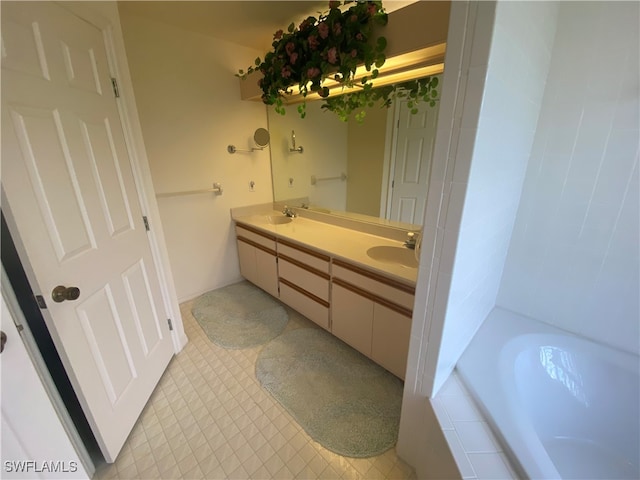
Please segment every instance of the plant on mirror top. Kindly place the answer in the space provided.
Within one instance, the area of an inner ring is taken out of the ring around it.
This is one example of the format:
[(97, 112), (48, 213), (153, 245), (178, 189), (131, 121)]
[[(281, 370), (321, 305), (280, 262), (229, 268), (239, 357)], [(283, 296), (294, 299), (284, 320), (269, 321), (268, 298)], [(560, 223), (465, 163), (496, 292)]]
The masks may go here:
[[(365, 116), (365, 109), (377, 104), (388, 108), (396, 98), (406, 98), (409, 107), (413, 113), (417, 112), (416, 104), (424, 100), (434, 107), (437, 97), (438, 77), (429, 77), (375, 88), (373, 81), (379, 76), (379, 68), (384, 65), (387, 42), (376, 27), (386, 25), (389, 19), (380, 1), (358, 1), (329, 1), (329, 12), (305, 18), (297, 27), (292, 22), (285, 31), (279, 30), (275, 32), (271, 50), (262, 58), (256, 58), (254, 64), (245, 71), (241, 69), (236, 76), (245, 79), (256, 71), (262, 75), (258, 83), (262, 91), (262, 100), (265, 104), (274, 106), (277, 113), (285, 115), (285, 98), (298, 93), (304, 99), (297, 109), (301, 117), (305, 117), (305, 100), (308, 94), (317, 93), (325, 103), (321, 108), (334, 112), (345, 122), (354, 111), (357, 120), (361, 123)], [(356, 70), (362, 64), (367, 73), (360, 78), (356, 78)], [(338, 85), (337, 89), (329, 90), (331, 85)], [(350, 8), (341, 10), (343, 4)], [(350, 91), (344, 92), (347, 87)]]

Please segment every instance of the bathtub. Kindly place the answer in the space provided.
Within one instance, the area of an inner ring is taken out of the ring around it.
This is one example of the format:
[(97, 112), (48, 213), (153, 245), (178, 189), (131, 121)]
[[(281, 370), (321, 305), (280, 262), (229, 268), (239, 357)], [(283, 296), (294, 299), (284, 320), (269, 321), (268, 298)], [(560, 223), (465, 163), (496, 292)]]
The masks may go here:
[(553, 327), (496, 307), (490, 314), (457, 364), (459, 374), (501, 440), (505, 451), (521, 476), (534, 479), (640, 479), (640, 410), (639, 357), (628, 353), (620, 352)]

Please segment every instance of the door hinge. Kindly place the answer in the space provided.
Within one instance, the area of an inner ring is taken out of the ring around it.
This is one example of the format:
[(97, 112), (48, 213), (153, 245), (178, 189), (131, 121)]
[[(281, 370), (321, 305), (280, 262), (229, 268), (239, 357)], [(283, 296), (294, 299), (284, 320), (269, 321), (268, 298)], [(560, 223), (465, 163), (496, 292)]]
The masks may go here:
[(172, 321), (173, 320), (169, 319), (166, 321), (168, 322), (169, 330), (172, 331), (173, 331)]
[(37, 304), (40, 309), (47, 309), (47, 306), (44, 297), (40, 295), (36, 295), (34, 296)]
[(393, 189), (395, 184), (395, 180), (392, 180), (391, 184), (391, 188)]
[(114, 94), (116, 98), (119, 98), (120, 96), (118, 84), (116, 78), (111, 77), (111, 82)]
[(150, 231), (150, 228), (147, 216), (142, 216), (143, 220), (146, 231)]

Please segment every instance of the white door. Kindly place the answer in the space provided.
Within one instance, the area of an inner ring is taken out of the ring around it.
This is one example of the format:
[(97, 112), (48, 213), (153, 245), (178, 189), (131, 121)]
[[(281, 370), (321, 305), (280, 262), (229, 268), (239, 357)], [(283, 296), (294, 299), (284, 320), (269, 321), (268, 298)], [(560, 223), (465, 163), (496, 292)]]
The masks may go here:
[[(105, 32), (57, 5), (49, 2), (2, 2), (2, 184), (9, 206), (8, 223), (23, 250), (22, 254), (34, 291), (46, 298), (45, 320), (97, 440), (108, 462), (113, 462), (174, 352), (158, 280), (142, 216), (141, 209), (112, 87)], [(52, 300), (52, 290), (58, 286), (79, 288), (79, 298), (58, 303)]]
[(412, 114), (405, 101), (401, 101), (399, 106), (394, 159), (392, 163), (392, 184), (390, 206), (389, 210), (391, 220), (414, 224), (422, 224), (426, 205), (429, 176), (436, 130), (438, 108), (430, 106), (423, 102), (418, 104), (418, 113)]

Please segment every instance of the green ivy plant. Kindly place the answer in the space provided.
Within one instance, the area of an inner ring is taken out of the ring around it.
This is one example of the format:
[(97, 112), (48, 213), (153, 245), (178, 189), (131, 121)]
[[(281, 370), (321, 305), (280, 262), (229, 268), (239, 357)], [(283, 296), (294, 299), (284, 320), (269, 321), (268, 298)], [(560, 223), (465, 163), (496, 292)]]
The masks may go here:
[(407, 99), (407, 105), (413, 115), (418, 112), (418, 104), (424, 102), (434, 107), (438, 98), (438, 92), (437, 87), (439, 83), (438, 77), (433, 76), (408, 81), (396, 84), (373, 88), (371, 84), (366, 85), (360, 90), (326, 98), (325, 103), (321, 108), (337, 114), (341, 120), (346, 122), (354, 111), (356, 120), (360, 123), (364, 120), (366, 113), (366, 108), (377, 106), (389, 108), (396, 99)]
[[(363, 121), (365, 108), (378, 104), (389, 107), (396, 98), (409, 97), (410, 109), (420, 101), (427, 101), (433, 106), (437, 98), (437, 78), (432, 77), (390, 86), (375, 88), (373, 82), (379, 75), (379, 69), (385, 62), (386, 37), (377, 34), (377, 26), (385, 26), (389, 20), (380, 1), (329, 1), (329, 12), (305, 18), (297, 27), (292, 22), (285, 31), (279, 30), (274, 34), (273, 49), (265, 55), (264, 59), (256, 58), (254, 64), (245, 71), (240, 69), (236, 76), (245, 79), (254, 72), (262, 73), (259, 83), (262, 93), (261, 99), (266, 105), (274, 105), (276, 113), (285, 114), (284, 101), (287, 95), (302, 94), (303, 101), (298, 107), (298, 112), (303, 119), (306, 113), (306, 96), (311, 92), (319, 94), (325, 103), (322, 107), (333, 112), (346, 121), (355, 110), (357, 121)], [(343, 88), (357, 87), (354, 92), (331, 94), (326, 82), (329, 78)], [(356, 68), (363, 64), (368, 74), (359, 80), (355, 78)], [(342, 4), (351, 6), (345, 10), (340, 9)]]

